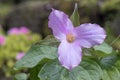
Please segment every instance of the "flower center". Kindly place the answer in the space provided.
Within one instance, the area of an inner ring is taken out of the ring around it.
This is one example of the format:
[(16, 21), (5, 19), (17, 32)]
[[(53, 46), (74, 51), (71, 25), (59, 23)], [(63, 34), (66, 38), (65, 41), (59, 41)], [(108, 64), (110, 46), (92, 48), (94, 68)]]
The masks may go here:
[(70, 43), (71, 43), (75, 40), (75, 36), (73, 34), (69, 33), (66, 35), (67, 42), (68, 41)]

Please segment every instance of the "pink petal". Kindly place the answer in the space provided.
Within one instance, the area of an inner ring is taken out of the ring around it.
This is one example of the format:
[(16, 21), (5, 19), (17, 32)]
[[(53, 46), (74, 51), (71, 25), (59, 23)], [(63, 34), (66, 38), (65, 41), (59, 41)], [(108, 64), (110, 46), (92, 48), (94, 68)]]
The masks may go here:
[(78, 44), (73, 43), (69, 43), (65, 40), (63, 40), (60, 45), (58, 49), (59, 62), (60, 61), (62, 65), (63, 66), (68, 69), (70, 70), (77, 66), (78, 66), (81, 61), (82, 56), (82, 52), (81, 49)]
[(58, 10), (52, 9), (52, 13), (51, 11), (49, 18), (49, 23), (48, 24), (49, 26), (52, 30), (54, 35), (57, 39), (61, 41), (61, 40), (65, 39), (65, 33), (66, 35), (69, 31), (73, 30), (73, 25), (69, 18), (68, 17), (65, 13)]
[(6, 40), (4, 36), (0, 35), (0, 45), (4, 45)]
[(26, 54), (23, 52), (21, 52), (17, 54), (16, 59), (19, 60)]
[(20, 33), (18, 28), (11, 28), (8, 32), (9, 35), (19, 35)]
[(28, 34), (30, 32), (29, 29), (24, 26), (20, 28), (20, 34)]
[(93, 47), (91, 46), (97, 45), (102, 43), (106, 37), (106, 34), (103, 28), (102, 29), (99, 25), (95, 24), (87, 23), (88, 24), (83, 24), (78, 27), (75, 28), (76, 36), (76, 41), (78, 41), (78, 44), (83, 47), (88, 48)]

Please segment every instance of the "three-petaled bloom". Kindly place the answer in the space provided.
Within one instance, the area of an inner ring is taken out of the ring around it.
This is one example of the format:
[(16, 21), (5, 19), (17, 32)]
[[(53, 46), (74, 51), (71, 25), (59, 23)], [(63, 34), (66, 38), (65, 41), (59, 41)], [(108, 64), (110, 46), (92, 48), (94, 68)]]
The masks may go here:
[(60, 62), (62, 65), (63, 66), (68, 69), (71, 70), (75, 67), (79, 65), (81, 61), (82, 56), (82, 52), (81, 48), (89, 48), (95, 45), (101, 44), (104, 40), (106, 36), (106, 34), (103, 28), (102, 29), (99, 25), (95, 24), (88, 23), (82, 24), (79, 26), (74, 28), (74, 27), (71, 21), (68, 17), (64, 12), (58, 10), (52, 9), (52, 13), (51, 11), (49, 18), (49, 22), (48, 24), (49, 26), (52, 30), (55, 37), (56, 38), (61, 42), (58, 48), (58, 58)]

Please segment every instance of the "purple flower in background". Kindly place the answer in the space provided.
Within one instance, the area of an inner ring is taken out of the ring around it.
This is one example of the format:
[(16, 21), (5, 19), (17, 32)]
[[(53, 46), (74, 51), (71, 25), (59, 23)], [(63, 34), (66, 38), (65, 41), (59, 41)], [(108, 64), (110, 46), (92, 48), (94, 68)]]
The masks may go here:
[(24, 27), (19, 28), (21, 29), (15, 27), (15, 28), (10, 29), (8, 32), (8, 34), (13, 35), (14, 35), (27, 34), (30, 32), (29, 29), (23, 26)]
[(99, 25), (95, 24), (88, 23), (82, 24), (79, 26), (74, 28), (74, 27), (71, 21), (68, 17), (64, 12), (58, 10), (52, 9), (52, 13), (51, 11), (49, 18), (49, 22), (48, 24), (49, 26), (52, 30), (55, 37), (56, 38), (61, 42), (58, 48), (58, 58), (61, 64), (66, 68), (70, 70), (79, 65), (81, 61), (82, 55), (82, 49), (80, 48), (89, 48), (95, 45), (101, 44), (104, 40), (106, 36), (106, 34), (103, 28), (102, 29)]
[(5, 40), (6, 40), (4, 36), (0, 35), (0, 45), (4, 45), (5, 44)]
[(19, 35), (20, 33), (19, 34), (19, 29), (17, 28), (11, 28), (8, 32), (8, 34), (13, 35)]
[(29, 29), (23, 26), (23, 27), (20, 28), (20, 34), (28, 34), (30, 32)]
[(16, 60), (20, 60), (25, 54), (24, 52), (21, 52), (17, 54), (16, 59)]

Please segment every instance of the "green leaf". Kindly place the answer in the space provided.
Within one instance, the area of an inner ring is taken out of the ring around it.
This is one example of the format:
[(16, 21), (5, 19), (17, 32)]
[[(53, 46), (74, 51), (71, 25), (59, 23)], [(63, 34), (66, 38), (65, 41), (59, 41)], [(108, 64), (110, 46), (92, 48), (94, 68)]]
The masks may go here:
[(60, 65), (59, 66), (58, 62), (54, 62), (50, 63), (47, 63), (41, 70), (39, 74), (40, 75), (38, 75), (41, 80), (91, 80), (89, 75), (87, 71), (81, 67), (80, 66), (69, 72), (69, 71), (64, 68)]
[(15, 75), (15, 80), (27, 80), (27, 75), (24, 73), (20, 73)]
[(112, 53), (112, 47), (107, 44), (108, 43), (103, 43), (103, 44), (95, 46), (94, 45), (94, 50), (98, 51), (103, 52), (106, 54), (108, 54)]
[(119, 58), (115, 64), (116, 68), (120, 71), (120, 60)]
[(39, 64), (41, 65), (34, 66), (36, 67), (30, 69), (30, 80), (41, 80), (37, 77), (39, 76), (37, 76), (43, 65)]
[(100, 60), (100, 63), (103, 68), (110, 68), (114, 65), (117, 60), (117, 56), (115, 55), (112, 55), (105, 57)]
[(107, 70), (103, 70), (103, 75), (102, 80), (119, 80), (120, 78), (120, 73), (116, 67), (112, 67), (112, 68)]
[(45, 59), (40, 62), (42, 63), (40, 63), (36, 66), (30, 69), (30, 80), (41, 80), (38, 78), (38, 74), (41, 69), (45, 63), (46, 65), (46, 63), (50, 61), (47, 59)]
[(70, 71), (69, 71), (60, 65), (59, 62), (54, 61), (50, 63), (46, 63), (41, 70), (38, 75), (38, 77), (42, 80), (100, 80), (102, 75), (102, 74), (101, 70), (102, 71), (100, 67), (96, 62), (88, 60), (83, 61), (80, 65), (80, 66), (77, 67)]
[(54, 39), (46, 39), (48, 40), (39, 41), (41, 42), (37, 43), (31, 47), (29, 51), (27, 53), (21, 60), (17, 61), (14, 67), (16, 69), (20, 69), (25, 67), (26, 69), (26, 67), (31, 68), (35, 66), (41, 61), (44, 59), (53, 59), (57, 58), (57, 47), (56, 47), (58, 42)]
[(79, 19), (80, 17), (79, 16), (77, 2), (75, 5), (74, 11), (71, 16), (70, 18), (74, 25), (75, 26), (79, 26), (80, 24), (80, 20)]
[(110, 67), (112, 68), (107, 69), (103, 69), (103, 73), (102, 80), (119, 80), (120, 78), (120, 59), (118, 59), (114, 66)]
[(88, 59), (83, 59), (83, 60), (80, 65), (81, 66), (88, 72), (91, 78), (91, 80), (100, 80), (102, 76), (102, 70), (99, 64), (98, 65), (95, 61)]
[(83, 47), (82, 52), (84, 56), (84, 57), (93, 58), (92, 54), (90, 54), (94, 51), (92, 49), (88, 48), (84, 48)]

